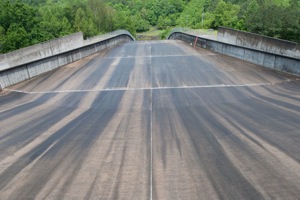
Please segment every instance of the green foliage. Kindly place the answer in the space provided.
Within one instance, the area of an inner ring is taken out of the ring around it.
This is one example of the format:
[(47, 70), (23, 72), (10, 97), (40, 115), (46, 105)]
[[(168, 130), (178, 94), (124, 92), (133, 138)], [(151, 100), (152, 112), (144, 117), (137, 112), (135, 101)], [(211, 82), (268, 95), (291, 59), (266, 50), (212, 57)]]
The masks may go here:
[(233, 28), (237, 28), (238, 22), (239, 24), (238, 14), (240, 10), (240, 6), (229, 3), (227, 3), (222, 0), (220, 0), (216, 7), (215, 11), (214, 9), (214, 14), (215, 18), (212, 24), (212, 28), (216, 28), (220, 26), (224, 26)]
[(39, 8), (39, 12), (40, 22), (38, 26), (39, 30), (41, 30), (43, 38), (44, 36), (46, 40), (70, 34), (71, 33), (75, 31), (67, 18), (64, 14), (64, 7), (59, 4), (52, 1), (48, 1), (47, 4)]
[(274, 37), (300, 42), (300, 11), (297, 5), (298, 2), (293, 2), (287, 7), (277, 5), (273, 3), (265, 3), (262, 5), (258, 6), (258, 3), (254, 0), (253, 0), (247, 9), (247, 13), (245, 23), (246, 27), (248, 31)]
[(171, 29), (169, 28), (165, 30), (160, 34), (160, 38), (163, 39), (167, 39), (167, 38), (171, 32)]
[(187, 5), (177, 21), (177, 24), (182, 27), (201, 28), (202, 18), (202, 13), (204, 8), (205, 2), (205, 0), (191, 0)]
[(114, 14), (115, 14), (114, 10), (113, 10), (105, 5), (104, 1), (100, 0), (88, 0), (87, 3), (88, 8), (85, 12), (89, 13), (90, 15), (91, 16), (86, 16), (95, 23), (96, 28), (98, 31), (99, 32), (103, 32), (112, 31), (112, 19)]
[[(10, 3), (7, 1), (2, 1), (2, 3), (0, 3), (1, 7), (0, 12), (0, 25), (6, 30), (14, 23), (18, 24), (23, 27), (28, 31), (32, 28), (33, 28), (37, 21), (36, 15), (37, 9), (34, 8), (26, 4), (18, 3), (20, 2), (14, 3)], [(6, 9), (1, 9), (4, 8)]]
[(36, 16), (37, 10), (26, 4), (18, 3), (20, 2), (14, 3), (10, 3), (7, 1), (1, 1), (0, 4), (1, 8), (6, 8), (4, 9), (0, 9), (0, 19), (1, 35), (0, 46), (1, 44), (0, 52), (6, 52), (10, 51), (27, 46), (31, 44), (31, 30), (35, 29), (36, 25), (39, 21)]
[(121, 11), (117, 13), (119, 14), (114, 15), (113, 21), (114, 25), (114, 29), (125, 29), (129, 31), (133, 35), (135, 35), (136, 31), (135, 26), (135, 24), (132, 19), (129, 13), (129, 11)]
[[(112, 31), (118, 29), (128, 29), (134, 36), (136, 32), (148, 31), (152, 25), (161, 30), (167, 30), (171, 27), (179, 26), (183, 27), (196, 28), (216, 29), (220, 26), (224, 26), (294, 41), (300, 42), (300, 0), (0, 0), (0, 53), (11, 51), (23, 47), (79, 31), (83, 31), (84, 37), (91, 37), (98, 34)], [(163, 31), (162, 39), (167, 32)]]
[(156, 15), (155, 14), (153, 10), (148, 10), (144, 8), (141, 11), (141, 17), (149, 22), (149, 24), (153, 26), (157, 24), (157, 20), (158, 20)]
[(3, 44), (4, 46), (5, 41), (6, 37), (5, 39), (5, 31), (3, 27), (1, 25), (0, 28), (0, 52), (2, 52)]
[(157, 27), (160, 31), (161, 30), (167, 29), (171, 27), (176, 25), (174, 21), (171, 21), (173, 20), (169, 17), (164, 17), (166, 18), (160, 17), (159, 16)]
[(3, 48), (4, 51), (9, 51), (13, 49), (16, 49), (28, 46), (29, 42), (29, 39), (28, 34), (25, 29), (24, 27), (19, 24), (14, 23), (12, 24), (11, 24), (6, 33), (7, 36), (2, 48)]
[(87, 16), (87, 14), (82, 8), (78, 8), (75, 15), (74, 28), (76, 32), (80, 32), (79, 31), (83, 32), (85, 39), (86, 37), (90, 37), (94, 35), (97, 31), (96, 30), (96, 26), (95, 26), (93, 21), (91, 17), (89, 16)]
[(132, 17), (132, 20), (134, 24), (135, 30), (138, 32), (144, 32), (150, 30), (150, 24), (147, 20), (143, 19), (140, 15), (136, 15)]

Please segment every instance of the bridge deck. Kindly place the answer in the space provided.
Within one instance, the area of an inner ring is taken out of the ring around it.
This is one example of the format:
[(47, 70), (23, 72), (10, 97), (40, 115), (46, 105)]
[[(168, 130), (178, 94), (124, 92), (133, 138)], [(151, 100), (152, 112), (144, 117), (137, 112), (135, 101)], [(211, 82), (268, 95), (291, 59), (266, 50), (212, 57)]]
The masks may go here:
[(300, 199), (300, 81), (296, 77), (285, 75), (242, 61), (201, 49), (195, 49), (179, 41), (148, 41), (127, 43), (9, 88), (0, 94), (0, 199), (199, 199)]

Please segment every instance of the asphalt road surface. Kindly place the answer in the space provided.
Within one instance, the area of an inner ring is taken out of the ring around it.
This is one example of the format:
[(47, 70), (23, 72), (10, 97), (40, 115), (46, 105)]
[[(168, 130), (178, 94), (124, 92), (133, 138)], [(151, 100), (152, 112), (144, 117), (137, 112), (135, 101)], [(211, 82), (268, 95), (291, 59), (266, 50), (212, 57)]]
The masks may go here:
[(182, 42), (177, 41), (127, 42), (126, 43), (38, 77), (6, 89), (0, 93), (0, 199), (139, 199), (198, 199), (208, 200), (219, 199), (239, 200), (248, 199), (278, 199), (291, 200), (300, 199), (300, 78), (278, 73), (262, 67), (202, 49), (195, 49)]

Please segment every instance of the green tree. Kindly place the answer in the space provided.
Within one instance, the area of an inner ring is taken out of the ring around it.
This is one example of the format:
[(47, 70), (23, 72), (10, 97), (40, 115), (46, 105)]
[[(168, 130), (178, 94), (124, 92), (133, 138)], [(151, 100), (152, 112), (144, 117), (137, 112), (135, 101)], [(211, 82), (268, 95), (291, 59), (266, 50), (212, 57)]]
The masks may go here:
[(65, 6), (64, 4), (56, 3), (52, 0), (48, 0), (46, 4), (43, 6), (39, 8), (39, 13), (41, 20), (39, 25), (39, 29), (44, 32), (45, 38), (50, 39), (66, 35), (74, 32), (73, 28), (66, 15), (65, 14)]
[(210, 12), (205, 12), (204, 16), (204, 20), (203, 23), (204, 21), (203, 28), (209, 29), (207, 28), (211, 28), (213, 27), (212, 24), (213, 24), (215, 20), (215, 16), (214, 13)]
[(212, 27), (215, 28), (219, 27), (220, 26), (224, 26), (233, 28), (237, 28), (239, 22), (238, 15), (240, 10), (240, 6), (238, 5), (233, 4), (224, 2), (223, 0), (220, 0), (214, 12), (215, 18), (214, 22), (212, 23)]
[(27, 31), (29, 31), (38, 23), (36, 14), (38, 10), (26, 4), (21, 3), (19, 2), (15, 3), (11, 3), (8, 1), (2, 1), (0, 5), (1, 5), (1, 8), (6, 8), (4, 9), (0, 9), (0, 25), (6, 30), (8, 30), (12, 23), (17, 24), (21, 26)]
[[(0, 9), (0, 52), (11, 51), (17, 48), (38, 43), (78, 31), (82, 31), (85, 37), (90, 37), (100, 33), (111, 31), (118, 29), (127, 29), (134, 35), (136, 31), (140, 32), (148, 30), (150, 26), (156, 26), (160, 29), (166, 29), (178, 25), (183, 27), (196, 28), (216, 28), (220, 26), (224, 26), (280, 38), (299, 42), (300, 38), (300, 0), (0, 0), (0, 7), (6, 9)], [(16, 35), (21, 36), (16, 39)]]
[(172, 26), (173, 25), (172, 23), (172, 19), (171, 21), (170, 17), (165, 17), (165, 18), (161, 16), (160, 16), (158, 20), (157, 28), (161, 30), (166, 29)]
[(202, 26), (202, 12), (205, 4), (205, 0), (191, 0), (187, 5), (184, 10), (181, 14), (177, 21), (177, 24), (180, 26), (184, 27), (199, 28)]
[(260, 7), (257, 1), (256, 0), (252, 0), (250, 4), (248, 6), (246, 11), (245, 22), (246, 29), (251, 31), (258, 32), (259, 30), (258, 26), (257, 26), (260, 22), (259, 16), (257, 15), (259, 11)]
[(114, 29), (123, 29), (128, 30), (131, 34), (135, 36), (136, 32), (136, 29), (135, 24), (132, 20), (131, 15), (130, 17), (129, 11), (123, 11), (119, 12), (115, 15), (114, 16), (113, 21), (114, 25)]
[(148, 31), (150, 29), (150, 25), (148, 21), (144, 19), (139, 15), (136, 15), (132, 17), (132, 21), (134, 22), (135, 29), (137, 32), (141, 32)]
[(37, 11), (38, 10), (26, 4), (20, 2), (12, 3), (8, 1), (0, 1), (0, 6), (6, 9), (0, 9), (0, 17), (1, 37), (0, 42), (1, 48), (1, 52), (3, 53), (27, 46), (32, 44), (33, 39), (31, 36), (31, 31), (36, 28), (36, 27), (39, 22), (39, 20), (36, 14)]
[(5, 43), (5, 37), (6, 39), (5, 35), (5, 31), (3, 27), (1, 25), (0, 27), (0, 53), (3, 53), (4, 51), (3, 46)]
[(100, 32), (104, 32), (108, 30), (109, 30), (109, 17), (111, 17), (109, 14), (109, 12), (106, 5), (105, 5), (104, 1), (100, 0), (88, 0), (87, 5), (88, 3), (88, 7), (91, 11), (94, 19), (93, 19), (97, 27), (97, 30)]
[(76, 10), (74, 26), (76, 32), (81, 31), (83, 32), (85, 38), (88, 37), (94, 36), (97, 31), (96, 32), (94, 25), (93, 27), (93, 22), (91, 18), (88, 17), (82, 8), (78, 8), (77, 12)]
[(6, 38), (2, 47), (2, 48), (4, 52), (8, 52), (13, 50), (28, 46), (30, 43), (29, 39), (28, 34), (25, 29), (25, 28), (18, 24), (14, 23), (12, 24), (11, 24), (6, 33)]
[(248, 6), (246, 18), (245, 22), (248, 31), (269, 36), (299, 42), (300, 40), (300, 16), (299, 7), (297, 6), (298, 2), (293, 0), (288, 7), (283, 6), (279, 6), (273, 2), (266, 2), (258, 7), (258, 2), (254, 1)]

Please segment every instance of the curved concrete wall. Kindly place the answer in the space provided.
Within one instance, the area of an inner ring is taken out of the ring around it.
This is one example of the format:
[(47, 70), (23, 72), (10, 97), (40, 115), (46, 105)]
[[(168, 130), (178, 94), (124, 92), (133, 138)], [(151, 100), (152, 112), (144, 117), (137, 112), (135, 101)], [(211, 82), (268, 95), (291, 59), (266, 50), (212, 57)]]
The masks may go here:
[(45, 42), (20, 49), (15, 51), (0, 55), (0, 71), (2, 71), (13, 67), (45, 58), (54, 55), (71, 50), (77, 48), (82, 47), (84, 43), (83, 42), (83, 36), (82, 32), (78, 32), (67, 36), (55, 39)]
[(251, 33), (232, 29), (224, 27), (219, 27), (218, 30), (218, 41), (222, 42), (250, 48), (259, 50), (271, 53), (283, 55), (290, 57), (299, 58), (300, 60), (300, 44), (288, 41), (273, 38), (261, 35)]
[(197, 36), (192, 35), (181, 32), (173, 32), (167, 39), (176, 39), (181, 40), (193, 45), (204, 48), (223, 54), (237, 58), (243, 60), (256, 64), (269, 68), (289, 73), (296, 75), (300, 75), (300, 59), (276, 54), (263, 51), (235, 45), (213, 40), (198, 37), (196, 44), (193, 43), (196, 41)]
[(48, 72), (57, 68), (73, 62), (96, 53), (107, 48), (114, 46), (121, 43), (129, 41), (133, 41), (135, 39), (129, 34), (121, 34), (116, 36), (111, 36), (110, 38), (77, 48), (72, 48), (74, 49), (61, 53), (60, 53), (40, 59), (31, 62), (25, 63), (4, 69), (5, 70), (0, 71), (0, 89), (7, 87), (39, 75), (43, 73)]

